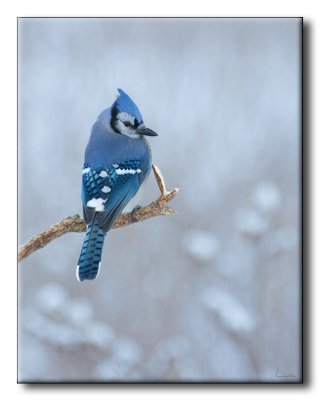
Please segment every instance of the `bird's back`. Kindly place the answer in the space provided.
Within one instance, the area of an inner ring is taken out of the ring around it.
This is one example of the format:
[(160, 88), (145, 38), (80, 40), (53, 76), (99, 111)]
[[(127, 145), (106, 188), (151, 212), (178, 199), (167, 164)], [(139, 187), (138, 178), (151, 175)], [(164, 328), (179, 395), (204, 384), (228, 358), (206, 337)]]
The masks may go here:
[(143, 175), (149, 172), (151, 165), (151, 152), (150, 147), (146, 139), (142, 137), (135, 139), (109, 131), (102, 122), (98, 120), (93, 126), (89, 142), (85, 152), (85, 164), (96, 167), (106, 168), (106, 169), (110, 168), (115, 164), (121, 164), (125, 161), (130, 161), (137, 160), (141, 162), (141, 166), (143, 171)]

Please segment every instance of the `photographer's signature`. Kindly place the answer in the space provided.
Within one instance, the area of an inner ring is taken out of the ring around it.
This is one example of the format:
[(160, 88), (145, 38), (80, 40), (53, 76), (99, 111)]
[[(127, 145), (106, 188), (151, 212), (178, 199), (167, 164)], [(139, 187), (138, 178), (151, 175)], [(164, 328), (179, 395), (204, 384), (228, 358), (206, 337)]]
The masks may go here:
[(294, 378), (297, 377), (293, 374), (292, 373), (286, 374), (280, 371), (280, 369), (278, 368), (276, 373), (276, 377), (279, 378)]

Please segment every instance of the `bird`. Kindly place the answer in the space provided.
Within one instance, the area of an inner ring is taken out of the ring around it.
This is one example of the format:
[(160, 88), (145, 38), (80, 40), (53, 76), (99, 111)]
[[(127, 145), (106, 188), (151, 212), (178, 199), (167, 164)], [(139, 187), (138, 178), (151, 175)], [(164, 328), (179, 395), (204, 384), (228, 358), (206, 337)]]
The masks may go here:
[(100, 113), (92, 127), (89, 141), (85, 150), (82, 174), (82, 188), (81, 195), (84, 220), (86, 224), (86, 231), (76, 271), (78, 281), (93, 280), (98, 276), (101, 264), (102, 253), (105, 237), (119, 214), (133, 212), (139, 207), (138, 202), (151, 170), (152, 162), (151, 149), (146, 137), (159, 136), (156, 132), (146, 127), (138, 107), (130, 97), (121, 89), (117, 89), (119, 94), (112, 105)]

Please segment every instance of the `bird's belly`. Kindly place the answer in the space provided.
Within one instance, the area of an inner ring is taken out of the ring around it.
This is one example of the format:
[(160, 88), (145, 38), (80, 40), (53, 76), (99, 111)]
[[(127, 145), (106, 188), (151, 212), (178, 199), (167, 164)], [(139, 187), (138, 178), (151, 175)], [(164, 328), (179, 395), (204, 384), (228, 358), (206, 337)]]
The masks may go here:
[(122, 211), (122, 214), (129, 213), (138, 205), (141, 199), (144, 192), (147, 181), (149, 176), (146, 176), (144, 180), (140, 186), (137, 192), (134, 197), (130, 200), (126, 206)]

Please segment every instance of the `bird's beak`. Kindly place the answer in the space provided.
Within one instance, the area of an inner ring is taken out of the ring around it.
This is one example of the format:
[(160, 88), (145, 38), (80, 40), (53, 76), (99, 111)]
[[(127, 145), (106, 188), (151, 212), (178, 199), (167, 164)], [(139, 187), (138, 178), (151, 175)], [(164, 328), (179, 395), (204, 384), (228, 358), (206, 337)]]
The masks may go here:
[(141, 135), (150, 136), (158, 136), (158, 134), (152, 130), (148, 128), (144, 127), (140, 127), (142, 128), (139, 128), (137, 133)]

